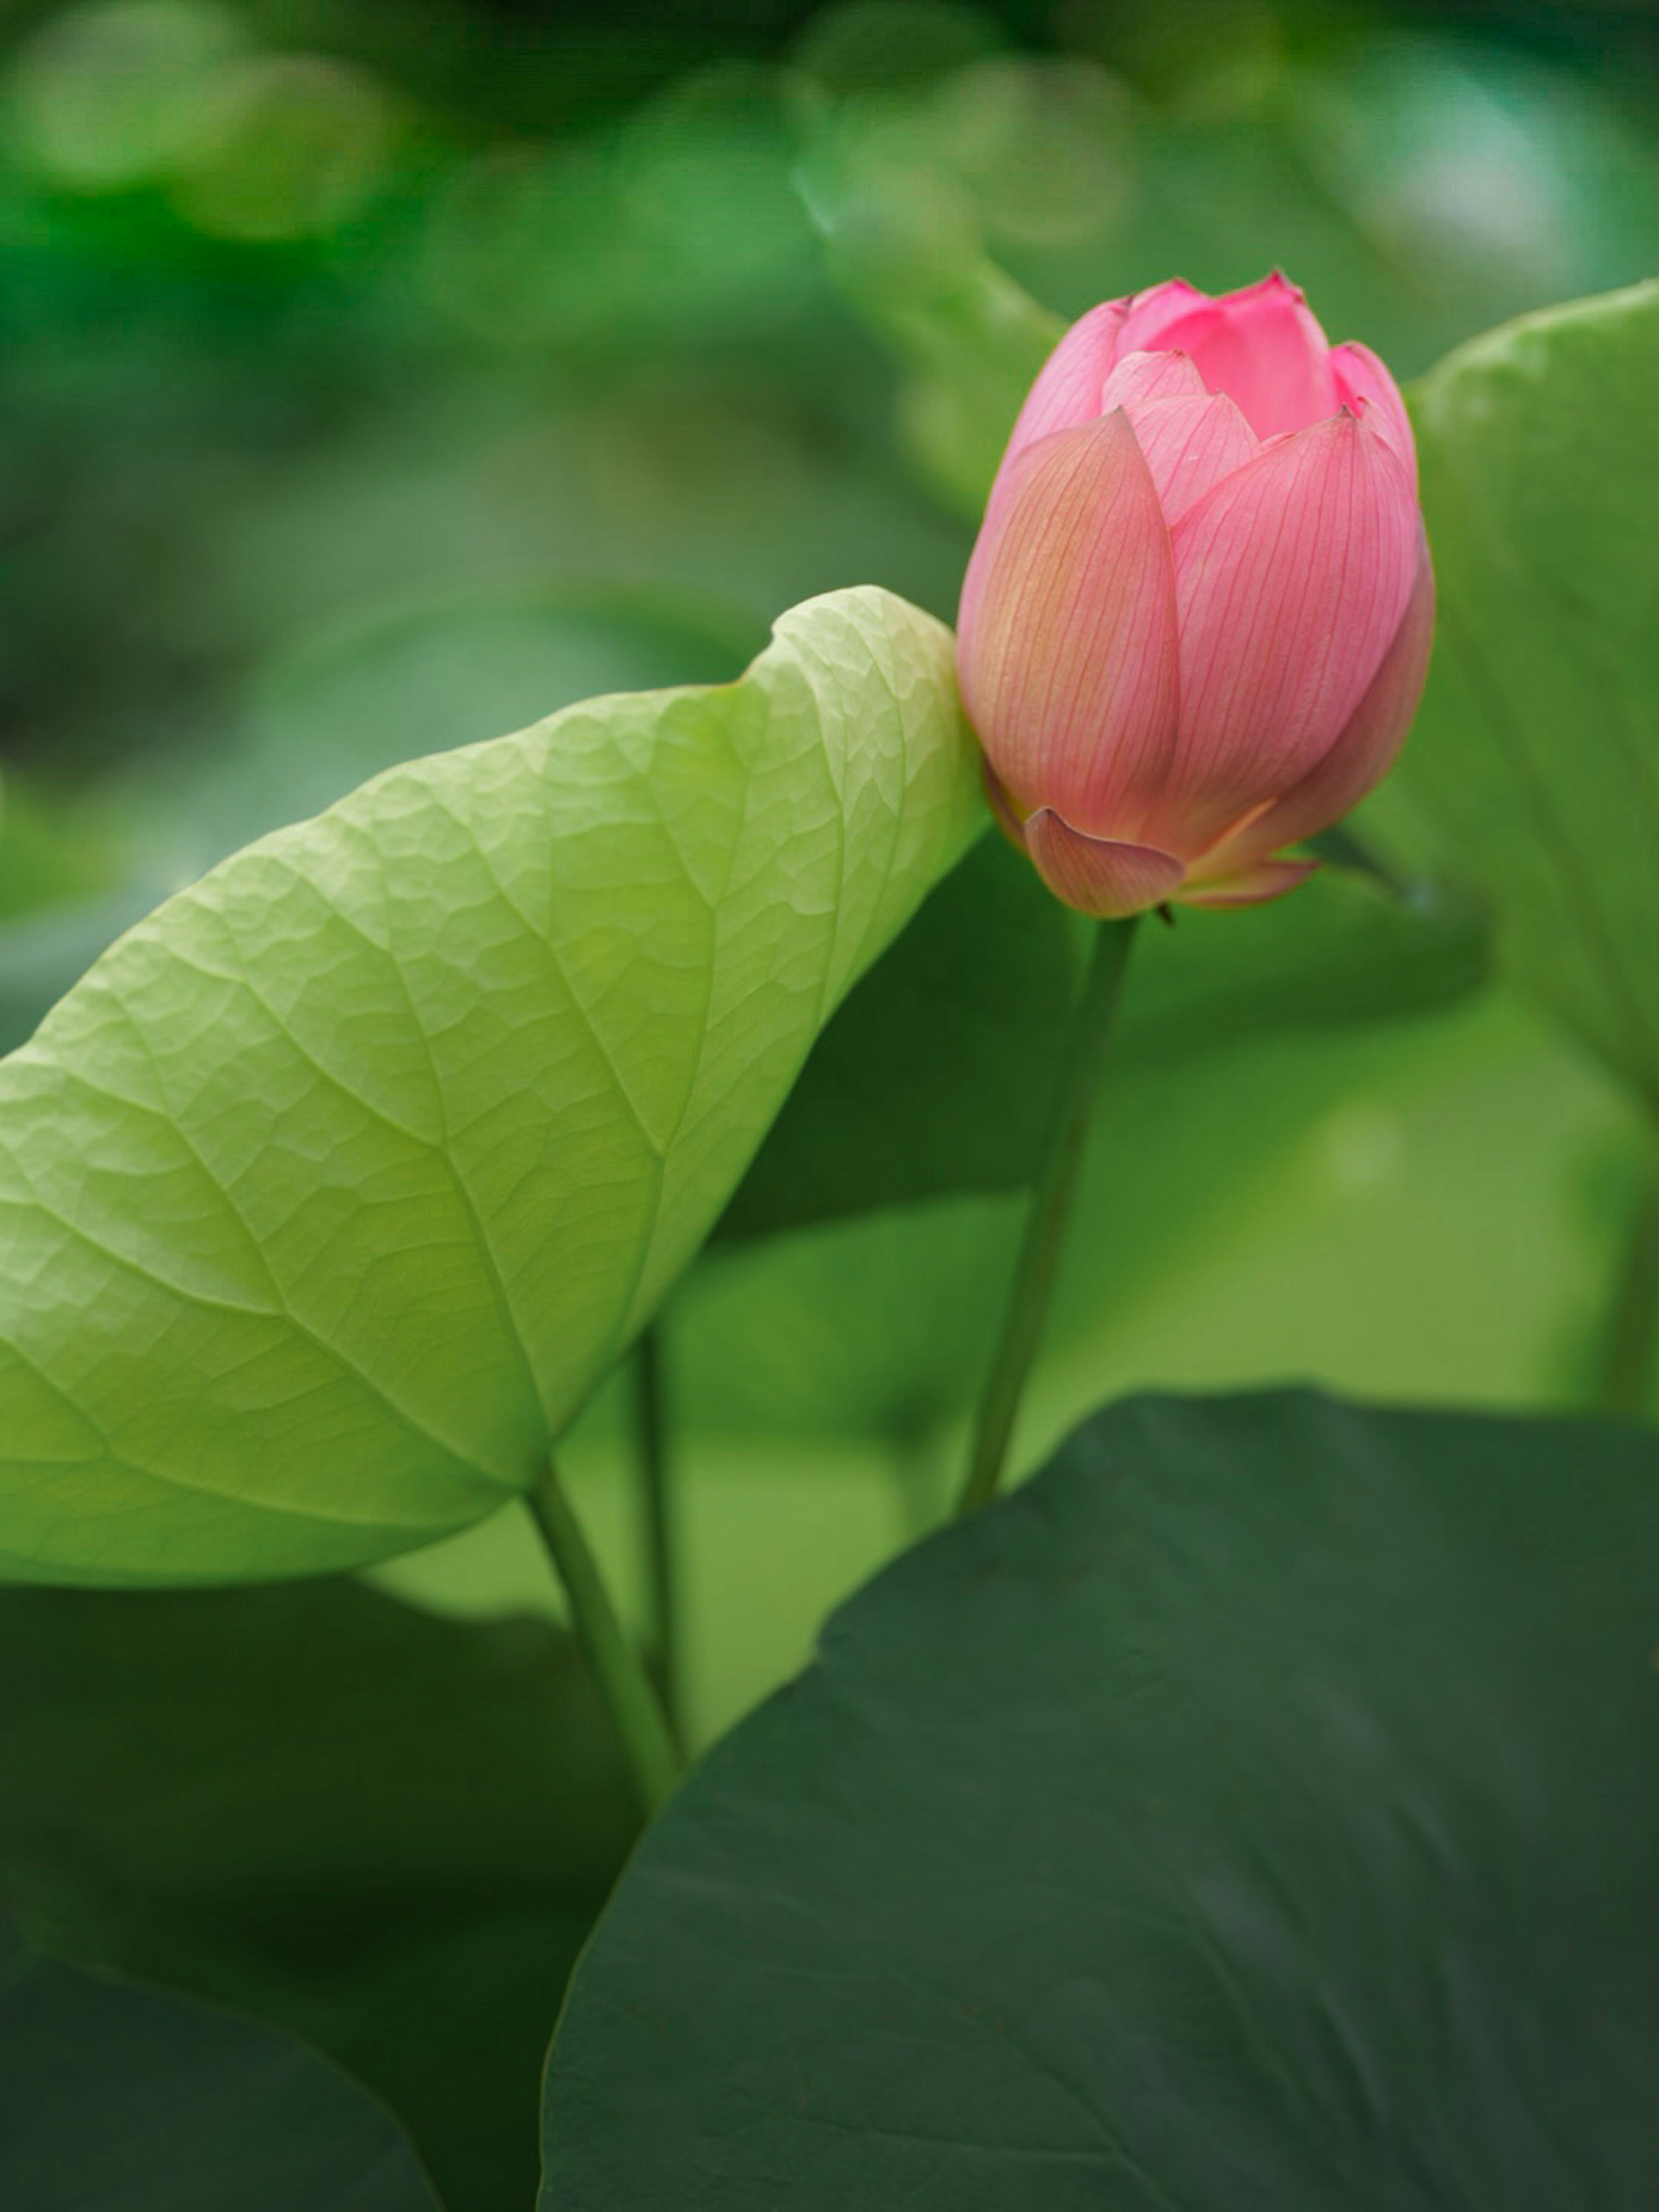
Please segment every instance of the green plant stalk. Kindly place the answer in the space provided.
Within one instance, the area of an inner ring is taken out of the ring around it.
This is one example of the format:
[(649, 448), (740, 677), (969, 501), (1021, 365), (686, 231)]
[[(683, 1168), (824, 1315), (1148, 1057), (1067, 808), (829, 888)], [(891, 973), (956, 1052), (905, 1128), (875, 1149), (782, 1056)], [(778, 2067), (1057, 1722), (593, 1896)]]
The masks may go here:
[(1073, 1019), (1067, 1051), (1054, 1095), (1051, 1121), (1033, 1184), (1025, 1228), (1002, 1328), (976, 1413), (968, 1471), (957, 1505), (958, 1518), (988, 1504), (1000, 1482), (1023, 1392), (1047, 1316), (1098, 1079), (1123, 983), (1138, 917), (1099, 923), (1088, 979)]
[(653, 1641), (656, 1655), (665, 1721), (676, 1744), (683, 1748), (684, 1741), (682, 1639), (681, 1578), (669, 1460), (664, 1344), (660, 1322), (644, 1330), (636, 1348), (635, 1418), (642, 1529)]
[(1600, 1401), (1606, 1411), (1631, 1419), (1641, 1419), (1647, 1411), (1659, 1337), (1659, 1139), (1650, 1143), (1643, 1181), (1626, 1233), (1603, 1340)]
[(630, 1766), (644, 1812), (653, 1814), (676, 1786), (682, 1764), (645, 1666), (622, 1626), (592, 1551), (560, 1480), (555, 1462), (550, 1457), (541, 1480), (527, 1498), (531, 1510), (568, 1598), (574, 1628)]

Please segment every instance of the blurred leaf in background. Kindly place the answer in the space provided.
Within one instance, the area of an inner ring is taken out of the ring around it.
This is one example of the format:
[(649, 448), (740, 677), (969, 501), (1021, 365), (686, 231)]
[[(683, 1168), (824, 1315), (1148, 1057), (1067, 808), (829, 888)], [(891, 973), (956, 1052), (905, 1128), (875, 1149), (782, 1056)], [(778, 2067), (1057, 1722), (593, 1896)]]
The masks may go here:
[(215, 2212), (233, 2201), (248, 2212), (283, 2212), (301, 2203), (314, 2212), (438, 2212), (437, 2202), (409, 2143), (386, 2111), (302, 2045), (234, 2016), (63, 1966), (32, 1952), (6, 1920), (0, 1920), (0, 2179), (11, 2212), (53, 2212), (72, 2202), (78, 2212)]
[(1654, 530), (1659, 441), (1647, 403), (1659, 374), (1659, 285), (1652, 283), (1528, 319), (1460, 349), (1424, 380), (1415, 397), (1425, 504), (1434, 521), (1443, 610), (1436, 661), (1420, 726), (1401, 779), (1403, 798), (1426, 813), (1439, 843), (1492, 887), (1510, 972), (1659, 1112), (1659, 538)]
[(570, 1639), (527, 1620), (469, 1628), (439, 1621), (348, 1582), (219, 1593), (0, 1591), (0, 1882), (46, 1952), (217, 2002), (299, 2036), (367, 2081), (411, 2130), (454, 2212), (490, 2212), (526, 2201), (535, 2181), (534, 2088), (565, 1977), (635, 1833), (632, 1790)]

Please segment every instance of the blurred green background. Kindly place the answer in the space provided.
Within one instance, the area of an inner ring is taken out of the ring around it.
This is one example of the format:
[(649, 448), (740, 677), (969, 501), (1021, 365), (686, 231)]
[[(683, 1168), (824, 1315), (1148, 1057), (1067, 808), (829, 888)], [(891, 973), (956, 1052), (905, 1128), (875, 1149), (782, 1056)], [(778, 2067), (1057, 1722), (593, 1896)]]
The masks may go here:
[[(950, 617), (972, 533), (972, 484), (1006, 423), (1000, 387), (975, 392), (972, 320), (951, 320), (989, 257), (1060, 316), (1177, 272), (1212, 290), (1287, 267), (1335, 337), (1362, 337), (1407, 378), (1489, 324), (1553, 301), (1633, 281), (1659, 265), (1659, 24), (1638, 6), (1305, 7), (1241, 0), (1053, 0), (1053, 4), (544, 8), (442, 0), (107, 0), (68, 6), (15, 3), (0, 12), (0, 1044), (15, 1044), (117, 927), (251, 835), (311, 811), (389, 762), (510, 730), (586, 693), (734, 673), (783, 607), (819, 589), (874, 580)], [(1021, 1455), (1030, 1462), (1085, 1408), (1127, 1389), (1308, 1377), (1367, 1396), (1507, 1406), (1585, 1404), (1644, 1152), (1636, 1108), (1572, 1045), (1498, 986), (1432, 1016), (1262, 1041), (1108, 1109)], [(1009, 1200), (957, 1200), (716, 1250), (676, 1295), (666, 1325), (690, 1581), (691, 1701), (706, 1734), (799, 1661), (825, 1607), (939, 1509), (1018, 1213)], [(550, 1603), (544, 1565), (512, 1515), (380, 1577), (441, 1608)], [(625, 1581), (635, 1553), (622, 1387), (593, 1407), (569, 1454), (579, 1493)], [(1410, 858), (1406, 817), (1384, 804), (1376, 834)]]

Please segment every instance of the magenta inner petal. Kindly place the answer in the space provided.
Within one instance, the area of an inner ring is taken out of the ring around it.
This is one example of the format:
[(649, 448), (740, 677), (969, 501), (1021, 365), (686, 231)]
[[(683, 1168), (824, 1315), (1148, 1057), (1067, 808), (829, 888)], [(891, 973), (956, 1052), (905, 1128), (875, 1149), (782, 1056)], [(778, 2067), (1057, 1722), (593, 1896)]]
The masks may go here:
[(1121, 356), (1134, 350), (1154, 351), (1167, 349), (1166, 331), (1195, 310), (1212, 306), (1207, 295), (1182, 279), (1171, 279), (1128, 300), (1118, 338)]
[(1325, 334), (1295, 288), (1280, 279), (1270, 279), (1249, 290), (1206, 304), (1174, 320), (1161, 334), (1160, 344), (1187, 352), (1194, 361), (1208, 390), (1228, 396), (1238, 405), (1257, 437), (1265, 439), (1305, 428), (1334, 414), (1340, 402)]

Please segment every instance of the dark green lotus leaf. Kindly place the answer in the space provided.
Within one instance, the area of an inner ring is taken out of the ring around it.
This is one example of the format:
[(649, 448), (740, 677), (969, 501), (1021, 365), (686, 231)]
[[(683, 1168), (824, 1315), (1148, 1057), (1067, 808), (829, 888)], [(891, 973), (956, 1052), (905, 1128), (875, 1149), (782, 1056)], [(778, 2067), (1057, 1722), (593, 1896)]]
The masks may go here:
[(0, 1919), (0, 2199), (9, 2212), (437, 2212), (437, 2204), (409, 2145), (383, 2108), (303, 2046), (263, 2027), (173, 1998), (112, 1982), (33, 1955), (9, 1923)]
[(225, 1592), (120, 1593), (0, 1589), (0, 1878), (36, 1941), (56, 1955), (215, 2002), (301, 2037), (374, 2089), (412, 2134), (453, 2212), (510, 2212), (533, 2196), (540, 2063), (569, 1968), (635, 1832), (631, 1790), (573, 1644), (550, 1626), (521, 1618), (478, 1626), (439, 1620), (346, 1579)]
[(1644, 2212), (1659, 2160), (1659, 1448), (1642, 1434), (1595, 1425), (1363, 1411), (1298, 1394), (1213, 1401), (1134, 1401), (1089, 1423), (1025, 1491), (902, 1559), (830, 1623), (817, 1663), (719, 1747), (647, 1837), (576, 1972), (547, 2081), (544, 2212), (880, 2212), (901, 2205), (951, 2212), (1448, 2212), (1453, 2207)]

